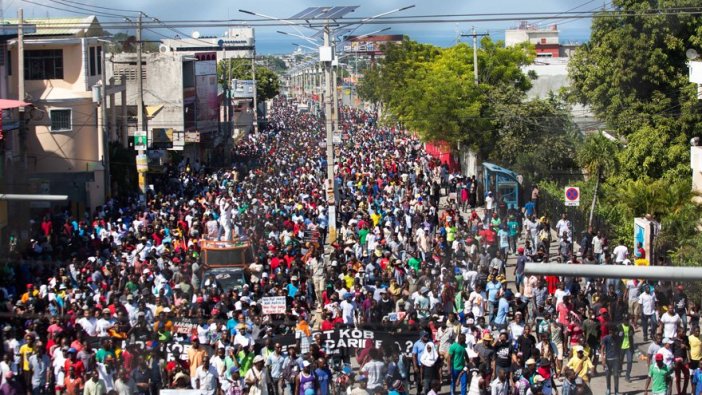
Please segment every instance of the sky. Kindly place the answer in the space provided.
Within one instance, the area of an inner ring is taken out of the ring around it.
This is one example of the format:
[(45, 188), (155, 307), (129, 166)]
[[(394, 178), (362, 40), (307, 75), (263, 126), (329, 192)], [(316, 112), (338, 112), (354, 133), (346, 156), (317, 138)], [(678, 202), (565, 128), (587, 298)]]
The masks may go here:
[[(287, 18), (311, 6), (358, 5), (358, 9), (349, 16), (369, 17), (398, 8), (414, 4), (414, 8), (392, 15), (401, 16), (519, 12), (543, 12), (555, 15), (561, 12), (573, 9), (577, 11), (589, 11), (603, 7), (603, 0), (495, 0), (491, 1), (479, 0), (345, 0), (341, 2), (296, 0), (262, 0), (255, 2), (248, 2), (228, 0), (122, 0), (118, 1), (96, 0), (29, 0), (0, 0), (6, 18), (15, 18), (18, 8), (23, 8), (25, 17), (53, 17), (91, 14), (90, 10), (115, 14), (126, 15), (131, 13), (90, 7), (94, 6), (128, 10), (140, 10), (163, 21), (183, 20), (246, 19), (252, 17), (237, 11), (241, 8), (279, 18)], [(504, 29), (516, 26), (519, 20), (493, 22), (418, 24), (393, 24), (385, 34), (404, 34), (415, 40), (441, 46), (454, 45), (459, 33), (468, 33), (474, 26), (478, 32), (488, 32), (494, 40), (504, 39)], [(261, 54), (288, 53), (294, 49), (293, 43), (307, 44), (299, 39), (275, 33), (280, 30), (296, 33), (291, 27), (256, 27), (257, 52)], [(563, 19), (534, 21), (545, 26), (552, 23), (558, 23), (562, 42), (574, 41), (583, 42), (589, 38), (591, 19), (569, 19), (563, 15)], [(225, 29), (220, 27), (195, 29), (185, 27), (178, 29), (190, 35), (196, 29), (202, 35), (221, 36)], [(364, 34), (386, 27), (382, 25), (360, 26), (354, 34)], [(161, 38), (154, 33), (145, 31), (145, 37), (152, 39)], [(167, 36), (175, 36), (174, 32), (164, 29), (157, 32)], [(97, 15), (98, 19), (103, 22), (120, 20)], [(71, 12), (54, 9), (48, 7), (76, 10)], [(312, 35), (314, 31), (302, 29), (305, 34)]]

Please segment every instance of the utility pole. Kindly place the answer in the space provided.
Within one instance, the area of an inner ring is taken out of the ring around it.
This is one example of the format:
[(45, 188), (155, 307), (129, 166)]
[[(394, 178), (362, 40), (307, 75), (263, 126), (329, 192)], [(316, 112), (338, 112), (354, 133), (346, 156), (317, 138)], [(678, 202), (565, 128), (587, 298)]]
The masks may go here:
[(257, 91), (256, 72), (256, 68), (255, 61), (256, 53), (254, 48), (252, 60), (252, 65), (253, 91), (253, 122), (254, 134), (258, 134), (258, 116)]
[[(18, 78), (18, 100), (24, 101), (25, 97), (25, 87), (24, 64), (24, 44), (23, 21), (23, 10), (21, 7), (18, 11), (18, 56), (18, 68), (17, 72)], [(20, 112), (23, 113), (24, 111), (24, 107), (20, 107)], [(23, 120), (22, 114), (20, 114), (20, 119)]]
[(320, 55), (326, 55), (331, 57), (320, 56), (320, 60), (323, 64), (324, 68), (325, 86), (325, 93), (324, 97), (325, 111), (326, 143), (327, 179), (327, 183), (328, 223), (328, 241), (330, 244), (336, 241), (336, 218), (334, 168), (333, 124), (332, 113), (333, 88), (332, 77), (332, 64), (334, 52), (330, 45), (330, 28), (327, 22), (324, 27), (324, 47), (320, 50)]
[[(143, 76), (142, 53), (142, 49), (143, 45), (142, 40), (142, 14), (140, 11), (138, 18), (136, 33), (137, 49), (137, 90), (138, 88), (137, 101), (138, 129), (141, 131), (147, 131), (147, 126), (144, 114), (143, 87)], [(146, 177), (148, 170), (148, 158), (144, 158), (146, 151), (144, 150), (138, 150), (137, 161), (138, 177), (140, 193), (146, 198), (147, 182)], [(145, 169), (138, 166), (141, 159), (143, 165), (144, 161), (147, 165)]]
[(334, 102), (333, 105), (333, 110), (334, 132), (339, 134), (339, 112), (338, 91), (337, 87), (338, 69), (339, 65), (336, 56), (336, 38), (332, 35), (332, 52), (334, 59), (331, 66), (332, 82), (332, 87), (333, 91), (332, 96)]
[(105, 180), (105, 196), (111, 196), (111, 185), (109, 157), (109, 139), (107, 123), (107, 90), (106, 65), (106, 52), (104, 47), (101, 43), (101, 57), (100, 61), (102, 66), (101, 69), (101, 99), (100, 106), (102, 125), (102, 129), (98, 131), (99, 137), (98, 141), (102, 152), (100, 159), (103, 165)]
[(475, 27), (473, 27), (471, 34), (461, 34), (461, 36), (466, 37), (473, 37), (473, 59), (474, 77), (474, 81), (476, 85), (479, 83), (478, 64), (477, 50), (478, 46), (478, 37), (489, 36), (489, 33), (476, 33)]

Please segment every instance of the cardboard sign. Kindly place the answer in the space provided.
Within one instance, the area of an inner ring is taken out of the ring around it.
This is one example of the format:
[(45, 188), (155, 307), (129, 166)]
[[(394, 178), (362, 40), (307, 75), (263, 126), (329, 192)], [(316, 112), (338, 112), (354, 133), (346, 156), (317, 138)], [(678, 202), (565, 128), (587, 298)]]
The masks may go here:
[(282, 296), (276, 297), (266, 297), (262, 298), (260, 303), (262, 310), (262, 314), (285, 314), (286, 310), (286, 297)]

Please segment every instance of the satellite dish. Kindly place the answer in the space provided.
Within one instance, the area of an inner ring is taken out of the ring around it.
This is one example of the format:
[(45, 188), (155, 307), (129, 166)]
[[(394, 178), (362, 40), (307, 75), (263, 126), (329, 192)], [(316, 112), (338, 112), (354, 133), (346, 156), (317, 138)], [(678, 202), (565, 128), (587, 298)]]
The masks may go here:
[(160, 44), (159, 47), (159, 52), (163, 54), (168, 53), (170, 49), (167, 45), (163, 44)]
[(200, 36), (200, 32), (196, 31), (194, 31), (193, 33), (192, 31), (191, 37), (194, 39), (199, 39), (201, 35)]
[(686, 51), (686, 55), (687, 59), (692, 60), (697, 59), (699, 56), (699, 54), (695, 49), (691, 48)]

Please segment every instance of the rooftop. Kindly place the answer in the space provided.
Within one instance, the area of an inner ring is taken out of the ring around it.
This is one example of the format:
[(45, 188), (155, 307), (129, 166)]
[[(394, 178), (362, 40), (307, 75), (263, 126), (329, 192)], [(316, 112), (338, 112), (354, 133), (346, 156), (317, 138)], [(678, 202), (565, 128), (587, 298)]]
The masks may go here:
[[(103, 31), (96, 16), (89, 16), (85, 17), (61, 18), (24, 18), (24, 24), (31, 24), (36, 26), (35, 32), (26, 34), (29, 36), (77, 36), (81, 37), (102, 35)], [(19, 24), (19, 19), (5, 19), (5, 24)]]

